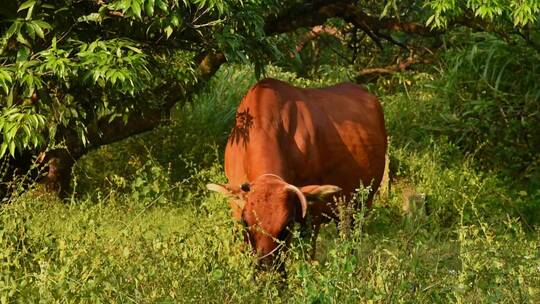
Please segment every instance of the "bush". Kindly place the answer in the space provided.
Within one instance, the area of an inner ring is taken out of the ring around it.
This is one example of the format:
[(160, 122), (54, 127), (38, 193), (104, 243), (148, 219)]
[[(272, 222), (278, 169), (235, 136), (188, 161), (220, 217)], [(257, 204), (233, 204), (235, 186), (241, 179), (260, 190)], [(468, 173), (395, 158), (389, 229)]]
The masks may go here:
[(484, 167), (501, 171), (508, 175), (521, 177), (530, 180), (535, 188), (539, 187), (540, 168), (539, 163), (540, 138), (535, 135), (540, 124), (540, 57), (537, 52), (530, 53), (530, 47), (522, 43), (511, 45), (490, 34), (465, 32), (452, 38), (451, 42), (460, 45), (445, 53), (444, 65), (441, 71), (441, 77), (438, 81), (442, 90), (440, 103), (448, 103), (449, 111), (442, 113), (440, 125), (447, 125), (447, 134), (451, 140), (469, 153), (473, 154)]
[[(79, 195), (63, 202), (43, 195), (36, 191), (26, 193), (0, 209), (0, 299), (4, 302), (149, 302), (172, 303), (176, 302), (321, 303), (357, 303), (536, 302), (540, 302), (540, 266), (538, 220), (534, 218), (539, 209), (540, 193), (515, 189), (503, 176), (483, 171), (477, 164), (477, 157), (462, 153), (463, 145), (457, 145), (442, 118), (452, 108), (441, 101), (441, 91), (432, 86), (435, 80), (428, 74), (400, 75), (412, 81), (379, 95), (384, 105), (391, 142), (389, 153), (394, 171), (392, 189), (386, 198), (377, 197), (372, 210), (353, 212), (357, 226), (328, 224), (321, 231), (316, 259), (308, 260), (310, 245), (296, 232), (285, 260), (289, 278), (285, 282), (276, 274), (255, 271), (253, 256), (242, 238), (242, 226), (232, 220), (227, 202), (219, 195), (206, 193), (204, 186), (208, 181), (223, 182), (222, 149), (233, 116), (229, 116), (245, 90), (230, 87), (239, 83), (246, 88), (255, 80), (245, 76), (247, 68), (231, 67), (220, 72), (196, 102), (174, 114), (175, 123), (134, 139), (99, 149), (78, 164), (76, 175)], [(404, 211), (405, 187), (424, 198), (424, 206)], [(270, 67), (269, 74), (298, 83), (321, 85), (330, 81), (298, 79), (293, 75)]]

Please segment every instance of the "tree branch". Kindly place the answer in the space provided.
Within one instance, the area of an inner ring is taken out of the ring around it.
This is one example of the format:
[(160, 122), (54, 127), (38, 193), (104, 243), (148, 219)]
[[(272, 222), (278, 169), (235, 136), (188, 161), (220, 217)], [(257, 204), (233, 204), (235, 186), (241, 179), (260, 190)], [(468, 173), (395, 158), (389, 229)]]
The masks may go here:
[[(169, 119), (170, 109), (179, 101), (187, 98), (196, 91), (214, 74), (225, 60), (225, 56), (221, 53), (207, 53), (202, 55), (197, 70), (197, 79), (189, 87), (184, 87), (177, 83), (171, 84), (167, 83), (148, 93), (150, 98), (155, 98), (155, 94), (162, 94), (164, 102), (159, 106), (152, 107), (148, 106), (138, 108), (131, 112), (126, 122), (121, 118), (116, 118), (111, 121), (106, 117), (90, 124), (87, 129), (87, 136), (90, 144), (86, 146), (83, 145), (79, 136), (74, 129), (67, 127), (60, 128), (57, 133), (57, 142), (62, 142), (64, 146), (47, 151), (41, 151), (36, 163), (42, 168), (46, 168), (47, 172), (40, 181), (48, 190), (56, 192), (61, 196), (65, 196), (69, 191), (71, 169), (76, 160), (92, 149), (124, 139), (131, 136), (151, 130)], [(0, 187), (0, 195), (4, 195), (7, 190)], [(134, 100), (146, 98), (137, 95)]]
[(307, 3), (301, 3), (293, 5), (282, 11), (278, 15), (268, 18), (265, 25), (265, 32), (268, 34), (277, 34), (291, 31), (301, 27), (311, 27), (323, 24), (328, 18), (338, 17), (363, 29), (371, 29), (367, 32), (377, 30), (387, 30), (398, 31), (415, 34), (423, 36), (435, 36), (441, 33), (441, 31), (431, 29), (418, 23), (410, 22), (402, 22), (395, 18), (372, 16), (365, 13), (357, 3), (357, 1), (345, 0), (329, 1), (331, 0), (320, 0)]
[(356, 80), (363, 83), (370, 82), (376, 79), (381, 76), (386, 75), (392, 74), (398, 72), (404, 71), (408, 69), (413, 65), (418, 64), (431, 64), (432, 62), (430, 59), (422, 58), (419, 56), (413, 55), (412, 51), (408, 58), (402, 61), (400, 61), (393, 65), (385, 66), (387, 67), (367, 68), (362, 70), (357, 74)]
[(111, 143), (125, 138), (151, 130), (160, 124), (169, 119), (170, 110), (178, 101), (189, 98), (193, 93), (197, 92), (200, 88), (210, 77), (216, 73), (219, 68), (226, 60), (223, 53), (208, 53), (202, 55), (197, 70), (197, 79), (189, 87), (184, 87), (179, 84), (171, 84), (167, 83), (159, 87), (155, 90), (159, 94), (164, 94), (164, 103), (158, 108), (149, 107), (134, 111), (130, 115), (127, 122), (125, 124), (122, 118), (117, 118), (109, 122), (108, 119), (103, 119), (98, 122), (97, 128), (88, 134), (93, 147)]
[[(296, 53), (300, 53), (308, 42), (317, 39), (324, 34), (332, 36), (340, 40), (343, 40), (343, 34), (339, 30), (334, 27), (319, 25), (313, 27), (301, 40), (296, 47)], [(294, 57), (294, 54), (291, 55)]]

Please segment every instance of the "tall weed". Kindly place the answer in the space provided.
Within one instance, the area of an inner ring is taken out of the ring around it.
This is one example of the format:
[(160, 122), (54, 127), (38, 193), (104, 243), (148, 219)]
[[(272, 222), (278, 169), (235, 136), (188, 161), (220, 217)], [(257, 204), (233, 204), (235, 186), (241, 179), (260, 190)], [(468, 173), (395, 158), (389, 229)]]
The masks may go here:
[(508, 175), (528, 179), (531, 183), (531, 187), (540, 188), (540, 168), (539, 164), (540, 138), (536, 133), (540, 122), (540, 54), (530, 51), (529, 47), (521, 43), (510, 45), (491, 34), (465, 32), (460, 35), (453, 35), (451, 43), (457, 46), (445, 53), (441, 76), (437, 81), (441, 87), (440, 102), (448, 104), (449, 109), (440, 115), (441, 120), (440, 125), (446, 124), (446, 133), (452, 141), (468, 152), (475, 154), (478, 162), (486, 168), (501, 171)]
[[(456, 144), (454, 135), (441, 117), (451, 114), (455, 105), (443, 102), (434, 77), (426, 73), (411, 75), (412, 83), (379, 95), (385, 109), (388, 132), (391, 137), (390, 155), (393, 174), (392, 189), (386, 198), (376, 197), (372, 210), (345, 210), (355, 218), (355, 226), (328, 224), (321, 231), (315, 261), (308, 258), (311, 245), (295, 230), (293, 241), (285, 259), (288, 277), (284, 282), (278, 274), (255, 271), (253, 255), (242, 239), (242, 226), (231, 219), (228, 204), (223, 197), (205, 192), (204, 183), (225, 181), (222, 165), (223, 146), (234, 115), (234, 109), (245, 91), (254, 81), (248, 68), (234, 66), (222, 70), (195, 102), (174, 113), (174, 122), (151, 133), (97, 150), (79, 163), (76, 173), (79, 195), (63, 202), (36, 192), (28, 192), (0, 209), (0, 300), (4, 303), (18, 302), (151, 303), (359, 303), (515, 303), (536, 303), (540, 301), (540, 234), (533, 215), (538, 209), (533, 192), (515, 189), (500, 175), (482, 171), (477, 162), (480, 155), (463, 153), (463, 142)], [(268, 74), (299, 84), (322, 85), (332, 83), (330, 79), (307, 80), (271, 67)], [(404, 210), (405, 188), (406, 184), (425, 204)]]

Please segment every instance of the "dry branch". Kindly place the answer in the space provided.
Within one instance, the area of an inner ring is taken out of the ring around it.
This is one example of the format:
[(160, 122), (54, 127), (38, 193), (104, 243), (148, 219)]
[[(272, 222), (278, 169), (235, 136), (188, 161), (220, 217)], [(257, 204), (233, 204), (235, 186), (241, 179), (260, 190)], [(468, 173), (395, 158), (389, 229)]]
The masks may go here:
[[(218, 69), (225, 60), (225, 56), (221, 53), (207, 53), (200, 56), (197, 72), (197, 79), (190, 86), (183, 86), (178, 83), (167, 83), (155, 90), (162, 97), (163, 103), (161, 107), (141, 107), (132, 111), (125, 122), (121, 117), (110, 120), (106, 118), (101, 119), (89, 125), (87, 134), (90, 144), (85, 147), (81, 142), (76, 132), (72, 129), (63, 127), (57, 131), (58, 142), (64, 142), (65, 147), (50, 150), (41, 154), (39, 158), (40, 164), (47, 167), (47, 174), (39, 181), (50, 191), (58, 192), (61, 196), (65, 196), (69, 191), (69, 184), (71, 176), (71, 169), (76, 160), (94, 148), (121, 140), (125, 138), (151, 130), (169, 119), (170, 110), (178, 101), (186, 99), (200, 88)], [(148, 92), (149, 95), (142, 99), (151, 99), (153, 92)]]
[[(318, 25), (311, 28), (311, 30), (307, 33), (296, 46), (296, 53), (300, 53), (308, 42), (312, 41), (319, 38), (322, 35), (326, 34), (334, 37), (340, 40), (343, 40), (343, 35), (340, 30), (334, 27), (326, 26), (322, 25)], [(294, 57), (294, 54), (291, 55)]]
[(421, 56), (415, 55), (411, 51), (411, 55), (404, 60), (400, 61), (395, 64), (383, 67), (371, 68), (367, 68), (360, 71), (356, 77), (358, 81), (363, 82), (368, 82), (372, 81), (381, 76), (395, 73), (404, 71), (410, 68), (416, 64), (430, 64), (433, 62), (429, 59), (423, 58)]
[(309, 3), (301, 3), (288, 7), (276, 16), (272, 16), (266, 20), (265, 31), (268, 34), (272, 34), (288, 32), (303, 27), (311, 27), (323, 24), (328, 18), (338, 17), (373, 34), (374, 31), (386, 30), (406, 32), (423, 36), (435, 36), (441, 33), (441, 32), (414, 22), (402, 22), (394, 18), (374, 16), (369, 15), (363, 11), (356, 1), (343, 0), (339, 1), (313, 1)]

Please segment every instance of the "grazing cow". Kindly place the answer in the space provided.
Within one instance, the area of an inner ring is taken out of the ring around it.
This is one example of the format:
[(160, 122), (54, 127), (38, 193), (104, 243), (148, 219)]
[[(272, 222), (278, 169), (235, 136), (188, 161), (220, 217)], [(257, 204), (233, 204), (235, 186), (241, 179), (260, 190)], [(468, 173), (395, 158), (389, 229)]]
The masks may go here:
[(225, 168), (228, 184), (207, 184), (208, 189), (222, 193), (228, 197), (233, 216), (248, 227), (246, 238), (263, 264), (270, 264), (288, 241), (292, 225), (296, 222), (300, 223), (302, 228), (313, 228), (313, 249), (320, 224), (337, 218), (333, 196), (341, 191), (348, 197), (361, 183), (372, 188), (366, 205), (370, 207), (373, 194), (378, 188), (383, 175), (387, 142), (382, 108), (376, 97), (370, 94), (357, 85), (350, 83), (345, 83), (323, 88), (298, 88), (276, 79), (264, 79), (252, 87), (239, 105), (236, 115), (236, 123), (230, 134), (225, 152)]

